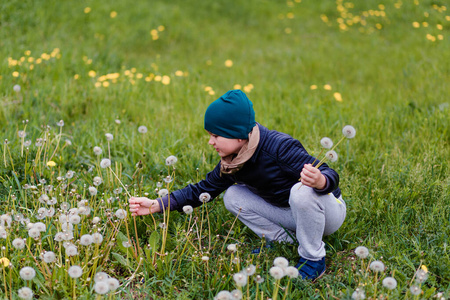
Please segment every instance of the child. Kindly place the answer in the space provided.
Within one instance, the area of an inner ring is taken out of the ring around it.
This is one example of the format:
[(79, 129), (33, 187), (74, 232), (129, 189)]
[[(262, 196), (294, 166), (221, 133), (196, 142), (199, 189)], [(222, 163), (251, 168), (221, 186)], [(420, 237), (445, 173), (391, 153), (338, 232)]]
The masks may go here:
[[(204, 126), (210, 136), (209, 143), (218, 153), (221, 159), (213, 171), (209, 172), (204, 180), (171, 193), (170, 198), (170, 210), (182, 211), (183, 206), (188, 205), (195, 207), (200, 206), (199, 196), (203, 193), (209, 193), (213, 199), (226, 190), (224, 197), (224, 206), (260, 237), (264, 236), (269, 241), (283, 241), (294, 242), (290, 236), (295, 236), (299, 243), (298, 251), (300, 258), (297, 267), (302, 278), (314, 280), (325, 272), (325, 249), (322, 237), (333, 233), (343, 224), (346, 214), (346, 207), (339, 188), (339, 175), (324, 163), (318, 169), (312, 166), (315, 158), (309, 155), (299, 141), (286, 134), (271, 130), (255, 122), (255, 115), (252, 103), (241, 90), (231, 90), (210, 104), (205, 113)], [(168, 206), (168, 196), (161, 199), (152, 200), (145, 197), (131, 197), (129, 209), (133, 216), (159, 212)]]

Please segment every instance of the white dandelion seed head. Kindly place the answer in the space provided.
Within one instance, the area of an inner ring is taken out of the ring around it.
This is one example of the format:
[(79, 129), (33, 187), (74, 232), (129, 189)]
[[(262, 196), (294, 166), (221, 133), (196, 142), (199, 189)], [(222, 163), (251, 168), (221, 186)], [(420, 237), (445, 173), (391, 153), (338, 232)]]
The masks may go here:
[(89, 192), (91, 196), (96, 196), (97, 194), (97, 188), (93, 187), (95, 186), (90, 186), (88, 189)]
[(247, 280), (248, 278), (246, 274), (239, 272), (240, 273), (235, 273), (233, 276), (233, 278), (235, 282), (238, 287), (242, 287), (246, 285), (247, 284)]
[(123, 209), (119, 209), (115, 212), (115, 216), (120, 219), (125, 219), (127, 215), (127, 211)]
[(185, 214), (190, 215), (193, 213), (193, 207), (189, 205), (185, 205), (187, 206), (183, 206), (183, 210)]
[(101, 244), (103, 240), (103, 238), (102, 234), (101, 234), (97, 232), (95, 233), (93, 233), (92, 236), (93, 239), (93, 243), (97, 244)]
[(17, 238), (12, 241), (12, 244), (14, 248), (19, 250), (24, 248), (25, 247), (25, 243), (24, 239), (20, 238)]
[(74, 171), (70, 170), (66, 172), (66, 176), (64, 176), (68, 179), (74, 178), (73, 177), (75, 173)]
[(331, 162), (333, 162), (337, 161), (338, 157), (338, 154), (333, 150), (331, 150), (325, 153), (327, 154), (325, 154), (326, 158)]
[(6, 230), (2, 229), (0, 229), (0, 238), (5, 239), (8, 237), (8, 232), (7, 234)]
[(72, 245), (67, 247), (66, 248), (66, 256), (69, 256), (70, 257), (78, 255), (78, 250), (76, 246)]
[(46, 230), (46, 224), (45, 224), (41, 222), (38, 222), (34, 223), (33, 227), (37, 229), (41, 232), (45, 232)]
[(55, 205), (57, 202), (57, 198), (55, 197), (53, 197), (47, 201), (47, 205)]
[(296, 268), (292, 266), (288, 266), (285, 270), (286, 276), (288, 276), (290, 278), (297, 278), (299, 275), (299, 270)]
[(206, 262), (209, 261), (209, 257), (207, 256), (202, 256), (201, 260), (202, 258), (202, 261)]
[(97, 156), (102, 154), (102, 149), (98, 146), (94, 146), (93, 151), (96, 156), (97, 154)]
[(354, 292), (352, 294), (352, 299), (356, 300), (360, 300), (365, 299), (365, 293), (364, 289), (360, 288), (356, 288)]
[(231, 295), (233, 298), (233, 300), (239, 300), (243, 298), (243, 294), (241, 290), (236, 289), (232, 291), (231, 290)]
[(82, 206), (78, 208), (78, 213), (82, 215), (86, 214), (86, 212), (88, 209), (88, 207), (84, 206)]
[(397, 286), (397, 282), (395, 278), (391, 277), (385, 277), (382, 282), (383, 286), (391, 290), (395, 289)]
[(94, 217), (92, 220), (93, 225), (94, 224), (97, 224), (102, 220), (98, 217)]
[(49, 196), (46, 194), (42, 194), (38, 199), (39, 202), (43, 204), (46, 204), (49, 199)]
[(235, 244), (228, 244), (227, 246), (227, 250), (232, 252), (236, 252), (237, 250), (237, 245)]
[(162, 198), (163, 197), (167, 196), (169, 192), (167, 189), (160, 189), (158, 192), (158, 196)]
[(425, 282), (426, 281), (428, 277), (428, 273), (424, 270), (422, 269), (420, 269), (416, 272), (415, 277), (415, 281), (420, 284)]
[(28, 287), (23, 287), (18, 290), (18, 294), (19, 298), (26, 300), (30, 300), (33, 299), (33, 295), (34, 295), (32, 290)]
[(69, 223), (72, 224), (79, 224), (81, 221), (81, 217), (79, 215), (75, 214), (73, 216), (72, 214), (69, 218)]
[(70, 277), (75, 279), (81, 277), (83, 273), (83, 271), (81, 267), (77, 265), (73, 265), (68, 269), (68, 273)]
[(97, 272), (94, 276), (94, 282), (106, 281), (106, 280), (110, 278), (110, 276), (105, 272)]
[(177, 158), (174, 156), (172, 155), (166, 158), (166, 165), (169, 166), (173, 165), (177, 162)]
[(56, 260), (56, 256), (54, 252), (50, 251), (47, 251), (43, 254), (42, 259), (47, 263), (51, 263), (55, 261)]
[(289, 265), (289, 263), (287, 259), (283, 257), (276, 257), (273, 262), (273, 265), (279, 267), (283, 269), (287, 268)]
[(60, 127), (63, 127), (64, 125), (64, 121), (62, 120), (59, 121), (55, 124)]
[(219, 292), (214, 298), (214, 300), (233, 300), (233, 296), (232, 295), (229, 291), (223, 290)]
[(256, 270), (256, 267), (252, 264), (251, 264), (248, 266), (243, 270), (246, 275), (249, 276), (253, 276), (251, 275), (255, 274)]
[(256, 283), (257, 283), (259, 284), (264, 282), (264, 278), (262, 276), (258, 275), (254, 278), (254, 279)]
[(63, 232), (72, 231), (73, 231), (73, 224), (67, 221), (68, 222), (65, 222), (61, 223), (61, 228)]
[(35, 272), (34, 268), (26, 266), (21, 269), (19, 273), (20, 277), (24, 280), (31, 280), (35, 277), (36, 273), (36, 270)]
[(13, 87), (14, 92), (18, 92), (17, 93), (21, 91), (21, 86), (17, 84), (13, 86)]
[(93, 239), (91, 235), (89, 234), (85, 234), (80, 237), (80, 244), (84, 246), (88, 246), (93, 243)]
[(199, 197), (199, 201), (203, 203), (206, 203), (210, 201), (211, 199), (211, 197), (209, 193), (205, 192), (203, 193), (201, 193)]
[(71, 231), (66, 231), (68, 232), (63, 232), (63, 240), (66, 241), (72, 240), (74, 237), (73, 232)]
[(166, 183), (169, 183), (173, 181), (173, 178), (171, 176), (167, 176), (162, 180)]
[(60, 207), (61, 211), (66, 212), (70, 209), (70, 204), (67, 202), (62, 202), (60, 205)]
[(113, 139), (113, 135), (110, 133), (106, 133), (105, 136), (107, 141), (112, 141)]
[(93, 178), (93, 183), (95, 186), (99, 186), (103, 182), (101, 177), (97, 176)]
[(116, 124), (120, 125), (121, 124), (121, 120), (117, 119), (115, 121)]
[(7, 227), (11, 227), (12, 220), (12, 216), (9, 214), (4, 214), (0, 216), (0, 221), (2, 226), (6, 225), (5, 224), (6, 222), (7, 226)]
[(354, 138), (356, 134), (356, 131), (354, 127), (350, 125), (347, 125), (343, 127), (342, 132), (345, 137), (349, 139)]
[(100, 165), (101, 168), (107, 168), (111, 166), (111, 160), (106, 158), (105, 158), (101, 160)]
[(21, 130), (17, 132), (19, 138), (25, 138), (26, 136), (26, 132), (22, 130)]
[(29, 237), (33, 238), (35, 239), (40, 237), (40, 233), (39, 229), (38, 229), (34, 227), (30, 229), (29, 229), (28, 233)]
[(67, 139), (65, 140), (65, 144), (69, 146), (73, 144), (72, 143), (71, 140)]
[(120, 281), (115, 278), (108, 278), (107, 281), (109, 288), (110, 291), (115, 291), (120, 285)]
[(419, 286), (413, 285), (410, 287), (410, 291), (412, 295), (416, 296), (421, 294), (422, 292), (421, 288)]
[(326, 137), (323, 137), (320, 142), (322, 147), (326, 149), (328, 149), (332, 148), (333, 144), (333, 142), (330, 138)]
[(166, 228), (166, 223), (162, 222), (158, 224), (159, 227), (163, 229)]
[(138, 128), (138, 132), (143, 134), (147, 133), (148, 130), (146, 126), (139, 126)]
[(373, 261), (369, 266), (370, 269), (375, 272), (383, 272), (385, 270), (385, 266), (383, 262), (379, 261)]
[(97, 294), (101, 294), (101, 295), (105, 294), (109, 292), (109, 286), (107, 281), (99, 281), (94, 284), (94, 289)]
[(54, 240), (58, 242), (60, 242), (64, 241), (64, 233), (62, 232), (57, 232), (55, 235)]
[(27, 223), (26, 221), (26, 225), (28, 231), (30, 229), (33, 228), (34, 224), (34, 223), (28, 221)]
[(131, 241), (123, 241), (122, 243), (123, 247), (128, 248), (132, 246), (132, 245)]
[(273, 266), (269, 271), (270, 275), (275, 279), (277, 280), (283, 278), (285, 274), (282, 268), (278, 266)]
[(115, 189), (114, 188), (113, 193), (117, 195), (121, 193), (122, 193), (123, 190), (122, 187), (119, 187)]
[(24, 142), (24, 147), (29, 147), (31, 144), (32, 143), (31, 140), (27, 140), (25, 141)]

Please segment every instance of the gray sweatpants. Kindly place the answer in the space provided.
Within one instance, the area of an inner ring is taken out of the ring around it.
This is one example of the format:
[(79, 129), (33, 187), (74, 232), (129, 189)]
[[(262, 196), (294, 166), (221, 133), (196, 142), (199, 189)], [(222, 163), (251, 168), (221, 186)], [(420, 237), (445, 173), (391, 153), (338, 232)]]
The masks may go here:
[(290, 236), (286, 233), (285, 229), (289, 230), (293, 236), (295, 235), (299, 243), (298, 251), (299, 255), (305, 259), (316, 261), (325, 256), (325, 245), (322, 240), (323, 236), (329, 235), (337, 231), (344, 221), (346, 214), (346, 207), (345, 203), (341, 197), (337, 198), (332, 194), (322, 195), (317, 194), (311, 187), (303, 186), (299, 189), (300, 182), (292, 187), (289, 200), (290, 207), (284, 208), (274, 206), (267, 202), (257, 195), (253, 193), (244, 185), (232, 185), (226, 192), (224, 196), (224, 202), (227, 209), (236, 216), (239, 212), (239, 219), (259, 236), (263, 236), (269, 241), (281, 241), (294, 242)]

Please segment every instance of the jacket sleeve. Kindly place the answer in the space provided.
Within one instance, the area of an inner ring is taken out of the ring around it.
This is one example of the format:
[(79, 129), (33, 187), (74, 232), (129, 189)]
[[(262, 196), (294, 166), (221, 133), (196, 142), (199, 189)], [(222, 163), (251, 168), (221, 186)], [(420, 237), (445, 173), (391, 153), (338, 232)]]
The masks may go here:
[(215, 167), (213, 171), (209, 172), (204, 180), (202, 180), (195, 184), (190, 184), (183, 188), (173, 192), (168, 196), (157, 199), (162, 209), (163, 206), (166, 210), (170, 203), (170, 210), (177, 210), (181, 212), (184, 205), (190, 205), (193, 207), (199, 207), (202, 203), (199, 199), (200, 194), (205, 193), (209, 193), (211, 197), (211, 200), (215, 198), (229, 187), (235, 183), (231, 176), (223, 174), (220, 174), (220, 161), (219, 164)]
[[(283, 170), (288, 173), (289, 176), (300, 178), (300, 174), (305, 164), (312, 164), (317, 165), (320, 160), (308, 154), (306, 150), (298, 140), (291, 138), (281, 143), (278, 149), (277, 156), (278, 161)], [(328, 194), (338, 188), (339, 182), (339, 176), (336, 171), (329, 167), (327, 164), (324, 163), (318, 168), (325, 177), (327, 182), (324, 189), (313, 189), (319, 194)]]

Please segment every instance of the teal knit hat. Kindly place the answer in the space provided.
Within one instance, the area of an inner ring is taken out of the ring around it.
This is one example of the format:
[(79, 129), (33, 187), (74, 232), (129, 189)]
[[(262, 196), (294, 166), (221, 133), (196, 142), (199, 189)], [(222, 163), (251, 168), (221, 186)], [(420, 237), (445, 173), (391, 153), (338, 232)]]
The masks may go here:
[(252, 103), (241, 90), (230, 90), (219, 98), (210, 104), (205, 113), (204, 124), (204, 128), (208, 131), (212, 133), (226, 138), (235, 139), (247, 139), (249, 134), (255, 125), (255, 114)]

